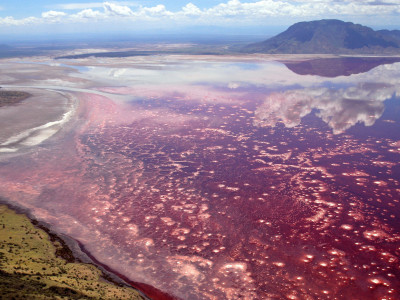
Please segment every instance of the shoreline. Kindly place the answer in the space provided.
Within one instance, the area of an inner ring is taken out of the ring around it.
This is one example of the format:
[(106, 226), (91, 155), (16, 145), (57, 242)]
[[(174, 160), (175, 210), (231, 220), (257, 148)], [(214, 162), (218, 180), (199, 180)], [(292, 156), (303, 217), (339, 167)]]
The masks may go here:
[(67, 100), (67, 104), (64, 113), (57, 119), (48, 121), (40, 125), (25, 129), (10, 136), (4, 141), (0, 145), (0, 152), (9, 152), (13, 153), (16, 152), (22, 148), (27, 148), (38, 145), (49, 139), (59, 131), (61, 130), (66, 123), (68, 123), (74, 114), (79, 104), (76, 98), (63, 92), (55, 91)]
[(117, 272), (108, 266), (100, 262), (94, 257), (90, 253), (79, 241), (76, 241), (80, 247), (80, 251), (89, 257), (94, 264), (102, 269), (104, 269), (108, 272), (115, 275), (121, 280), (125, 282), (130, 286), (145, 294), (146, 299), (167, 300), (179, 300), (179, 298), (174, 297), (150, 285), (143, 283), (136, 282), (131, 280), (125, 276)]
[[(16, 203), (0, 195), (0, 205), (4, 206), (17, 214), (25, 216), (31, 222), (33, 226), (43, 231), (47, 234), (49, 239), (52, 244), (57, 243), (61, 244), (61, 249), (56, 249), (56, 256), (62, 258), (68, 263), (78, 263), (89, 264), (100, 270), (102, 279), (116, 286), (131, 288), (139, 293), (142, 298), (147, 300), (155, 299), (165, 300), (176, 299), (162, 292), (156, 288), (146, 284), (132, 281), (123, 275), (115, 271), (106, 265), (96, 260), (80, 241), (62, 233), (56, 231), (51, 224), (37, 219), (29, 208), (20, 206)], [(59, 120), (50, 122), (50, 126), (56, 123), (60, 127), (58, 131), (62, 129), (70, 121), (72, 114), (76, 114), (80, 106), (79, 98), (70, 93), (65, 93), (65, 91), (53, 90), (62, 95), (69, 101), (69, 108), (62, 116)], [(42, 127), (46, 127), (49, 123), (37, 127), (29, 129), (24, 132), (15, 135), (19, 136), (27, 131), (36, 131)], [(16, 138), (13, 136), (0, 146), (4, 144), (8, 145), (10, 139)], [(11, 143), (12, 147), (18, 142)], [(52, 135), (46, 138), (51, 138)], [(23, 137), (25, 139), (30, 137)]]
[[(3, 85), (0, 90), (4, 88), (7, 90), (17, 90), (22, 93), (29, 93), (31, 96), (17, 106), (0, 107), (1, 119), (1, 125), (6, 129), (0, 133), (0, 154), (11, 156), (17, 156), (28, 151), (33, 147), (41, 144), (49, 140), (63, 129), (66, 124), (69, 123), (74, 116), (79, 105), (78, 99), (73, 94), (55, 90), (40, 90), (33, 87), (14, 87)], [(44, 112), (47, 108), (49, 112)]]
[[(82, 243), (64, 234), (54, 231), (51, 224), (36, 219), (27, 208), (20, 207), (0, 196), (0, 205), (3, 205), (18, 214), (23, 215), (28, 218), (35, 227), (44, 231), (48, 235), (50, 240), (52, 243), (57, 242), (62, 245), (62, 253), (56, 252), (57, 256), (62, 258), (69, 263), (80, 263), (92, 265), (102, 272), (101, 278), (119, 287), (125, 286), (126, 287), (132, 288), (138, 292), (146, 300), (156, 299), (165, 300), (172, 300), (177, 298), (175, 298), (162, 292), (156, 288), (146, 284), (142, 283), (133, 282), (123, 275), (116, 272), (106, 265), (98, 261), (87, 251)], [(158, 298), (151, 298), (155, 296)]]

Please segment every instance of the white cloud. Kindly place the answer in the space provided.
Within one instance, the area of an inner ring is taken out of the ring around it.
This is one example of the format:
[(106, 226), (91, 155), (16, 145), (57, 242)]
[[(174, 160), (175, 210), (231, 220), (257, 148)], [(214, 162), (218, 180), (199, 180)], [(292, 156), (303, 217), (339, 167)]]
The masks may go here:
[[(42, 13), (40, 18), (31, 17), (18, 20), (10, 17), (0, 19), (2, 25), (23, 25), (28, 22), (52, 23), (57, 22), (81, 22), (108, 20), (117, 20), (121, 18), (134, 21), (148, 20), (155, 21), (167, 21), (172, 20), (179, 21), (185, 24), (209, 24), (207, 25), (226, 23), (235, 24), (239, 23), (252, 25), (257, 24), (267, 25), (268, 18), (283, 18), (288, 17), (292, 20), (331, 18), (349, 18), (370, 16), (372, 22), (379, 18), (386, 22), (388, 16), (395, 20), (400, 11), (400, 4), (394, 4), (389, 0), (369, 0), (365, 1), (335, 0), (261, 0), (254, 2), (248, 2), (237, 0), (229, 0), (207, 8), (201, 8), (191, 2), (189, 2), (177, 11), (171, 11), (163, 4), (152, 6), (139, 6), (134, 2), (129, 1), (76, 3), (54, 5), (58, 10), (50, 10)], [(68, 14), (62, 10), (77, 10), (76, 14)]]
[(8, 17), (0, 18), (0, 25), (13, 26), (20, 26), (33, 24), (41, 22), (40, 21), (40, 19), (34, 17), (30, 17), (21, 19), (14, 19), (14, 18), (10, 16), (6, 16)]
[(127, 6), (123, 6), (119, 5), (109, 2), (104, 2), (103, 5), (105, 12), (107, 15), (116, 16), (132, 16), (133, 14), (132, 10)]
[(169, 16), (173, 17), (178, 15), (178, 14), (168, 11), (164, 5), (160, 4), (153, 7), (144, 7), (139, 10), (137, 15), (141, 16), (150, 17), (160, 17), (160, 18), (164, 17)]
[(188, 3), (187, 5), (182, 8), (182, 13), (185, 15), (190, 15), (197, 16), (202, 14), (202, 11), (195, 5), (191, 3)]
[(71, 15), (71, 18), (74, 18), (78, 20), (89, 19), (93, 19), (100, 18), (104, 15), (101, 12), (90, 9), (86, 9), (84, 10), (83, 10), (74, 15)]
[(221, 17), (222, 16), (245, 16), (254, 17), (277, 16), (299, 16), (308, 17), (314, 16), (319, 18), (323, 16), (331, 16), (335, 15), (338, 17), (345, 15), (375, 15), (378, 13), (394, 13), (400, 8), (400, 4), (395, 6), (383, 5), (372, 5), (366, 5), (362, 2), (344, 1), (345, 2), (329, 1), (287, 1), (283, 0), (279, 1), (267, 0), (263, 0), (255, 2), (241, 2), (238, 0), (231, 0), (227, 2), (219, 4), (209, 9), (205, 10), (205, 14)]
[(56, 11), (51, 10), (51, 11), (44, 12), (41, 14), (42, 18), (46, 19), (59, 18), (67, 15), (65, 14), (67, 13)]

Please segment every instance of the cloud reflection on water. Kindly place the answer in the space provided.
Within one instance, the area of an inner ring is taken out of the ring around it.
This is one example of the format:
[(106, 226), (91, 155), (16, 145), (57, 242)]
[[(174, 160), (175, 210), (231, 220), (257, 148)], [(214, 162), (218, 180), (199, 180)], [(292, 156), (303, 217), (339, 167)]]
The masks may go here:
[(266, 100), (259, 106), (255, 112), (255, 117), (254, 125), (261, 127), (270, 126), (274, 127), (280, 120), (284, 123), (286, 127), (291, 128), (299, 125), (302, 118), (309, 114), (315, 109), (317, 110), (316, 115), (322, 119), (332, 129), (334, 134), (339, 134), (343, 132), (358, 123), (362, 123), (366, 126), (372, 126), (382, 115), (384, 111), (384, 101), (392, 97), (394, 93), (393, 87), (366, 85), (361, 84), (357, 86), (344, 89), (335, 90), (326, 88), (312, 88), (291, 90), (282, 92), (273, 93), (267, 96)]
[[(384, 101), (399, 93), (400, 63), (385, 64), (396, 60), (374, 59), (331, 58), (333, 59), (319, 59), (302, 62), (288, 62), (292, 69), (287, 69), (283, 64), (271, 61), (245, 61), (229, 63), (216, 61), (211, 62), (199, 60), (190, 64), (190, 68), (184, 64), (175, 64), (171, 61), (167, 64), (161, 64), (155, 60), (147, 65), (134, 65), (123, 68), (107, 68), (95, 66), (78, 76), (100, 79), (110, 83), (116, 81), (124, 86), (107, 89), (113, 93), (132, 94), (138, 99), (172, 97), (178, 99), (197, 101), (210, 101), (218, 103), (245, 101), (262, 102), (255, 111), (254, 126), (274, 126), (281, 120), (289, 129), (301, 124), (301, 119), (316, 110), (316, 115), (329, 125), (334, 134), (340, 134), (358, 123), (371, 127), (384, 113)], [(324, 63), (328, 69), (335, 65), (334, 78), (325, 78), (321, 73)], [(357, 72), (368, 71), (368, 72), (349, 75), (349, 69), (358, 64)], [(303, 74), (299, 70), (303, 65), (307, 67)], [(291, 71), (294, 67), (298, 72)], [(314, 68), (310, 72), (310, 65)]]
[[(119, 94), (129, 94), (138, 99), (171, 97), (177, 99), (193, 101), (224, 103), (246, 101), (263, 101), (255, 111), (254, 126), (275, 126), (280, 120), (289, 128), (297, 126), (301, 123), (301, 119), (317, 109), (316, 115), (324, 121), (332, 129), (334, 134), (340, 134), (358, 123), (371, 126), (381, 117), (384, 111), (384, 102), (398, 92), (400, 72), (400, 63), (386, 64), (388, 60), (382, 60), (382, 65), (372, 68), (370, 64), (365, 67), (365, 62), (361, 61), (363, 68), (368, 67), (369, 72), (349, 75), (347, 64), (353, 66), (360, 61), (353, 62), (350, 58), (342, 59), (330, 59), (318, 60), (317, 73), (310, 73), (302, 75), (292, 72), (280, 63), (268, 61), (250, 62), (240, 62), (224, 65), (220, 62), (207, 62), (197, 61), (190, 67), (183, 65), (161, 65), (157, 64), (158, 68), (145, 67), (115, 68), (93, 67), (87, 72), (80, 76), (105, 80), (109, 83), (116, 81), (125, 86), (102, 88), (101, 90)], [(327, 68), (333, 65), (335, 61), (340, 64), (340, 68), (335, 68), (335, 78), (325, 78), (320, 74), (323, 62), (327, 64)], [(372, 61), (374, 66), (381, 61)], [(291, 62), (291, 66), (296, 64)]]
[[(348, 87), (339, 88), (335, 85), (342, 85), (347, 83), (342, 78), (334, 79), (328, 83), (334, 87), (310, 87), (299, 89), (287, 90), (280, 92), (274, 92), (268, 95), (264, 101), (255, 111), (255, 116), (254, 125), (261, 127), (274, 127), (281, 120), (287, 128), (291, 128), (300, 125), (302, 118), (310, 114), (313, 110), (317, 110), (316, 115), (320, 118), (332, 129), (334, 134), (338, 134), (342, 133), (356, 124), (361, 123), (367, 126), (372, 126), (382, 115), (385, 108), (384, 101), (389, 99), (398, 94), (398, 89), (392, 82), (387, 83), (385, 76), (387, 69), (385, 65), (372, 72), (374, 80), (380, 80), (381, 82), (371, 82), (368, 74), (357, 76), (353, 79), (349, 78), (347, 84), (356, 84)], [(389, 66), (389, 69), (399, 71), (400, 63), (395, 66)], [(327, 82), (321, 82), (317, 85), (328, 85)], [(381, 74), (378, 73), (380, 68)]]
[[(0, 194), (31, 210), (38, 218), (55, 225), (56, 229), (80, 241), (95, 258), (132, 280), (150, 284), (183, 299), (327, 298), (325, 291), (333, 298), (359, 294), (364, 300), (370, 291), (359, 288), (369, 283), (387, 284), (394, 292), (399, 283), (395, 276), (383, 280), (389, 272), (397, 273), (396, 265), (381, 259), (394, 256), (399, 238), (396, 216), (397, 194), (396, 164), (399, 160), (398, 139), (369, 138), (359, 141), (357, 136), (333, 136), (326, 128), (308, 127), (307, 120), (295, 130), (266, 130), (253, 127), (253, 115), (257, 115), (258, 126), (274, 126), (281, 118), (289, 128), (301, 124), (302, 118), (314, 111), (338, 133), (358, 122), (371, 125), (383, 114), (385, 100), (398, 91), (400, 65), (381, 66), (367, 73), (327, 80), (317, 76), (299, 76), (277, 63), (262, 60), (259, 68), (246, 69), (241, 66), (202, 62), (174, 67), (139, 69), (131, 62), (119, 70), (113, 59), (108, 67), (91, 67), (81, 76), (93, 81), (94, 93), (77, 90), (84, 117), (75, 134), (67, 135), (56, 144), (45, 146), (34, 153), (3, 165), (0, 171)], [(349, 290), (343, 291), (337, 282), (344, 282)], [(371, 269), (365, 273), (364, 263)], [(329, 155), (329, 162), (320, 161)]]

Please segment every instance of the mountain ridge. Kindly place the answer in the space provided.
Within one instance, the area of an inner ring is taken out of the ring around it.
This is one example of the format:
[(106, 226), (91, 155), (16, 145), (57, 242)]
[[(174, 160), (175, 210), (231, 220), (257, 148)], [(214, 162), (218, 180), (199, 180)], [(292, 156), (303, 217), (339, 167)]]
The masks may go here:
[(349, 22), (333, 19), (324, 19), (313, 21), (296, 23), (291, 26), (285, 31), (271, 38), (261, 42), (248, 45), (243, 48), (243, 52), (252, 53), (291, 54), (392, 54), (400, 54), (400, 30), (380, 30), (376, 31), (369, 27)]

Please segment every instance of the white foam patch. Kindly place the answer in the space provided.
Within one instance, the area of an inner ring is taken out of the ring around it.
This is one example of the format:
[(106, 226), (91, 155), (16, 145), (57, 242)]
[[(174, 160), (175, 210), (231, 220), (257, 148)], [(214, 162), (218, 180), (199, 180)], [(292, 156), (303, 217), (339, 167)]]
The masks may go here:
[(233, 263), (228, 263), (222, 266), (221, 269), (223, 271), (229, 269), (245, 272), (247, 268), (247, 265), (244, 263), (239, 262), (235, 262)]

